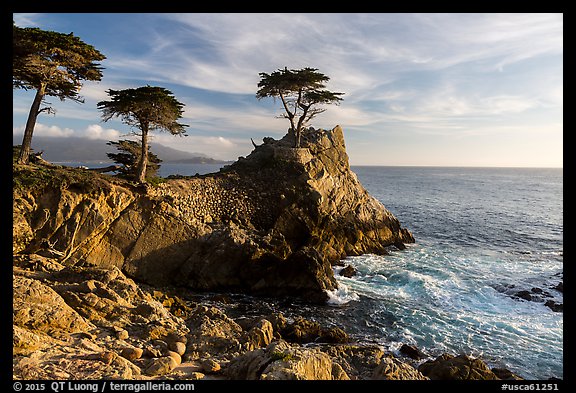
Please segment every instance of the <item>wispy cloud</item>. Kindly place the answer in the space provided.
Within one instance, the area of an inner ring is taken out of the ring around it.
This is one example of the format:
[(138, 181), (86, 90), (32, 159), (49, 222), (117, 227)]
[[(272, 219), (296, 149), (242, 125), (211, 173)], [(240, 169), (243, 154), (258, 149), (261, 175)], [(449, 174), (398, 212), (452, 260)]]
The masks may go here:
[[(187, 137), (182, 139), (159, 133), (155, 140), (192, 149), (196, 145), (222, 156), (242, 155), (251, 150), (250, 137), (281, 136), (289, 126), (286, 120), (274, 118), (283, 111), (270, 100), (256, 101), (255, 96), (260, 72), (271, 72), (285, 66), (292, 68), (313, 67), (330, 77), (327, 89), (345, 93), (341, 106), (331, 106), (313, 121), (313, 126), (330, 128), (337, 124), (352, 130), (350, 142), (355, 143), (354, 135), (370, 134), (381, 147), (389, 137), (435, 135), (463, 138), (483, 132), (491, 135), (493, 143), (508, 143), (511, 135), (529, 123), (537, 130), (556, 129), (553, 125), (560, 123), (563, 105), (563, 14), (449, 14), (317, 13), (312, 14), (278, 13), (192, 14), (94, 14), (92, 23), (107, 28), (91, 36), (91, 42), (106, 55), (104, 77), (101, 83), (86, 83), (81, 92), (86, 99), (85, 105), (53, 102), (57, 111), (53, 124), (63, 124), (59, 132), (67, 132), (66, 120), (85, 123), (69, 127), (84, 132), (101, 119), (95, 103), (107, 99), (106, 90), (136, 87), (147, 83), (170, 88), (185, 105), (184, 122), (190, 125)], [(17, 25), (32, 24), (60, 31), (57, 14), (14, 14)], [(27, 113), (32, 98), (14, 94), (14, 116), (21, 118)], [(90, 130), (93, 135), (126, 128), (117, 121)], [(70, 31), (75, 21), (68, 16), (59, 18), (65, 31)], [(84, 26), (77, 22), (80, 31)]]
[(18, 13), (13, 15), (13, 20), (16, 25), (20, 27), (38, 27), (40, 23), (39, 22), (42, 18), (42, 14), (32, 13)]

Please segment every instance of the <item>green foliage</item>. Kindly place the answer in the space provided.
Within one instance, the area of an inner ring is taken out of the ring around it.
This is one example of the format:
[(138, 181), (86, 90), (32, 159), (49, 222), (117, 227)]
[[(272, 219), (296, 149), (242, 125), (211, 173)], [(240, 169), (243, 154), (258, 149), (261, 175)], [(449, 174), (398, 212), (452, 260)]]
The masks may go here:
[[(22, 145), (13, 145), (13, 164), (17, 163), (18, 157), (20, 153)], [(33, 149), (30, 149), (31, 153), (33, 152)]]
[[(123, 123), (140, 130), (142, 140), (141, 145), (142, 152), (148, 152), (148, 132), (156, 129), (170, 132), (174, 135), (185, 135), (185, 128), (188, 125), (177, 123), (182, 116), (184, 104), (180, 103), (169, 90), (161, 87), (153, 87), (149, 85), (135, 89), (115, 90), (109, 89), (107, 92), (111, 100), (98, 102), (97, 106), (102, 112), (103, 121), (107, 121), (115, 117), (119, 117)], [(136, 180), (140, 182), (145, 182), (148, 162), (148, 154), (142, 153), (137, 167)]]
[(326, 104), (338, 104), (342, 99), (340, 96), (344, 94), (325, 90), (326, 83), (330, 78), (316, 70), (318, 69), (308, 67), (300, 70), (290, 70), (285, 67), (269, 74), (265, 73), (259, 73), (261, 79), (258, 85), (259, 89), (256, 94), (257, 99), (261, 99), (266, 97), (279, 98), (281, 99), (285, 113), (281, 116), (290, 120), (291, 130), (294, 134), (295, 138), (295, 147), (299, 147), (301, 133), (303, 129), (313, 117), (327, 110), (317, 105)]
[[(120, 175), (128, 179), (135, 179), (137, 175), (137, 168), (142, 152), (141, 143), (137, 141), (125, 140), (121, 140), (117, 142), (111, 141), (107, 142), (107, 145), (115, 146), (121, 153), (107, 153), (107, 156), (117, 164), (122, 165), (122, 169), (119, 170)], [(148, 148), (148, 162), (146, 175), (146, 179), (149, 181), (156, 176), (156, 174), (160, 167), (161, 160)]]
[(44, 30), (37, 28), (21, 28), (13, 24), (13, 88), (39, 89), (41, 84), (45, 84), (45, 95), (58, 97), (62, 100), (69, 98), (75, 100), (82, 101), (78, 94), (82, 80), (100, 81), (102, 76), (102, 68), (97, 62), (107, 58), (92, 46), (85, 43), (71, 33), (67, 34)]
[(109, 191), (111, 188), (109, 181), (103, 175), (81, 169), (61, 167), (48, 167), (40, 165), (15, 165), (13, 169), (13, 192), (44, 190), (46, 188), (67, 189), (79, 192), (89, 193), (103, 191)]
[(287, 362), (294, 359), (293, 355), (289, 353), (279, 352), (280, 351), (276, 351), (271, 353), (270, 357), (272, 361), (282, 360)]
[(97, 106), (102, 112), (103, 121), (107, 121), (115, 117), (119, 117), (124, 124), (137, 128), (142, 132), (147, 132), (156, 129), (167, 131), (175, 135), (182, 135), (186, 133), (184, 129), (187, 125), (178, 123), (177, 120), (182, 117), (184, 104), (180, 103), (169, 90), (161, 87), (145, 86), (134, 89), (116, 90), (109, 89), (107, 92), (112, 100), (99, 102)]
[(154, 176), (152, 177), (148, 177), (147, 180), (148, 184), (152, 185), (153, 186), (157, 186), (167, 181), (167, 179), (158, 176)]
[(40, 108), (46, 96), (55, 96), (62, 100), (71, 99), (77, 102), (84, 102), (79, 93), (83, 80), (100, 81), (102, 76), (102, 69), (98, 62), (107, 58), (92, 46), (85, 43), (72, 33), (66, 34), (34, 28), (19, 28), (13, 22), (13, 43), (12, 58), (13, 88), (34, 89), (36, 93), (29, 112), (18, 162), (22, 164), (28, 164), (33, 133), (38, 115), (43, 111), (54, 112), (51, 107)]

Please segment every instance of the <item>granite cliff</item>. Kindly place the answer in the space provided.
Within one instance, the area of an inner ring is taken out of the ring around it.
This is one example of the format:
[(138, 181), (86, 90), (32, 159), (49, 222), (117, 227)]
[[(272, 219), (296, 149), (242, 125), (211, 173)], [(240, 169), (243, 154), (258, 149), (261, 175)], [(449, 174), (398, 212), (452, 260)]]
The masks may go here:
[[(342, 129), (338, 126), (331, 130), (307, 130), (301, 149), (294, 149), (289, 135), (280, 140), (268, 138), (249, 155), (213, 174), (188, 178), (170, 179), (156, 186), (136, 186), (91, 172), (88, 180), (72, 172), (80, 170), (20, 167), (15, 168), (15, 179), (20, 182), (14, 189), (14, 253), (41, 254), (58, 257), (59, 262), (68, 266), (89, 266), (108, 269), (117, 268), (138, 281), (155, 285), (173, 285), (208, 291), (230, 291), (277, 296), (299, 296), (316, 302), (327, 299), (326, 291), (337, 288), (331, 266), (346, 256), (368, 253), (385, 254), (388, 246), (403, 248), (403, 244), (414, 241), (412, 236), (386, 208), (363, 188), (349, 166)], [(49, 170), (70, 171), (68, 175), (53, 176), (48, 182)]]

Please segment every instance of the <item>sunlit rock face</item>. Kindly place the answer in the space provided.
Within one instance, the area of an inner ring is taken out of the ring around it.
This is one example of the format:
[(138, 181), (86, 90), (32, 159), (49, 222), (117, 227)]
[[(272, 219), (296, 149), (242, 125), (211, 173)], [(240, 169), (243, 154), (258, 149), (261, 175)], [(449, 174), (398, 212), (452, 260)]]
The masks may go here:
[(47, 243), (63, 264), (91, 265), (104, 268), (118, 268), (134, 279), (154, 285), (178, 285), (196, 290), (241, 292), (269, 296), (296, 296), (313, 302), (327, 300), (326, 291), (338, 287), (331, 266), (345, 256), (368, 253), (385, 254), (387, 246), (414, 242), (413, 237), (386, 208), (366, 191), (350, 168), (342, 128), (338, 126), (331, 130), (308, 130), (304, 133), (301, 148), (294, 149), (290, 134), (278, 141), (268, 137), (247, 156), (213, 174), (189, 178), (171, 179), (157, 186), (139, 187), (102, 177), (100, 185), (86, 190), (69, 184), (65, 187), (49, 184), (40, 189), (20, 189), (14, 191), (14, 252), (41, 253)]

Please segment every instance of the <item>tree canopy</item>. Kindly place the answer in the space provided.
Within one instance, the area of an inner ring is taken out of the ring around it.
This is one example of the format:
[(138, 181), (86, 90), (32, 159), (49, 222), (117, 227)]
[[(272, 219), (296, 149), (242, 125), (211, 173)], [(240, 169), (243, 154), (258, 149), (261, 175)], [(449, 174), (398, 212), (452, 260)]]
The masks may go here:
[(326, 110), (326, 108), (320, 108), (319, 105), (326, 104), (337, 104), (343, 99), (339, 97), (345, 93), (332, 92), (325, 89), (326, 83), (330, 78), (321, 73), (317, 69), (308, 67), (297, 70), (285, 68), (270, 73), (259, 73), (261, 79), (258, 85), (259, 89), (256, 96), (259, 100), (266, 97), (280, 98), (285, 112), (282, 117), (289, 119), (291, 127), (290, 129), (295, 139), (295, 147), (300, 147), (301, 131), (312, 118)]
[(184, 105), (175, 98), (172, 92), (164, 88), (146, 85), (135, 89), (114, 90), (110, 88), (107, 92), (112, 99), (108, 101), (101, 101), (96, 105), (102, 112), (102, 117), (105, 122), (117, 116), (125, 124), (130, 126), (134, 134), (141, 136), (141, 152), (137, 175), (137, 181), (145, 182), (148, 159), (148, 133), (153, 130), (167, 131), (174, 135), (184, 135), (186, 125), (177, 122), (182, 117)]
[[(112, 141), (107, 142), (107, 145), (114, 146), (120, 153), (107, 153), (107, 156), (116, 163), (122, 165), (122, 169), (119, 170), (120, 174), (129, 179), (136, 179), (138, 166), (142, 152), (141, 143), (137, 141), (127, 140), (121, 140), (116, 142)], [(149, 179), (155, 176), (160, 167), (162, 160), (148, 149), (148, 162), (146, 176)]]
[(22, 163), (28, 163), (33, 132), (37, 117), (42, 111), (52, 111), (50, 107), (40, 108), (45, 96), (55, 96), (62, 100), (69, 99), (78, 102), (84, 102), (79, 95), (83, 80), (98, 81), (102, 78), (102, 68), (98, 62), (107, 58), (91, 45), (87, 44), (71, 33), (67, 34), (35, 28), (21, 28), (13, 24), (13, 88), (30, 89), (36, 90), (36, 94), (30, 110), (18, 161)]

